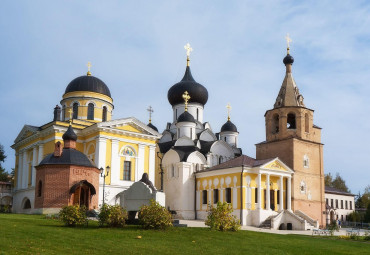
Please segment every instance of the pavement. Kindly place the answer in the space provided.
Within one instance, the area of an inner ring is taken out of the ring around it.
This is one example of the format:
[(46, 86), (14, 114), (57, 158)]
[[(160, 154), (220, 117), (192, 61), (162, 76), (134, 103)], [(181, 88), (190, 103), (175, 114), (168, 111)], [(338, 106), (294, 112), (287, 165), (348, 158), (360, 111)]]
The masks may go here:
[[(280, 230), (268, 229), (251, 226), (243, 226), (242, 225), (241, 230), (246, 230), (251, 231), (268, 233), (277, 234), (287, 235), (287, 234), (308, 235), (312, 235), (312, 230)], [(182, 224), (186, 224), (188, 228), (189, 227), (209, 227), (205, 225), (204, 221), (200, 220), (180, 220), (179, 223)], [(340, 229), (339, 231), (335, 231), (334, 234), (336, 236), (345, 236), (346, 234), (346, 229)], [(362, 235), (366, 232), (364, 230), (360, 230), (360, 235)]]

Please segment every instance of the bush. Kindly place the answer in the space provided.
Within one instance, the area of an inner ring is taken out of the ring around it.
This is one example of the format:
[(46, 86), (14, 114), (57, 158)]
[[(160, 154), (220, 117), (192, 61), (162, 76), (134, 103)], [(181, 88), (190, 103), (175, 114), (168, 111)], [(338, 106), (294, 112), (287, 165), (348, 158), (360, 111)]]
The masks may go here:
[(236, 216), (231, 214), (233, 211), (231, 205), (225, 202), (224, 203), (218, 202), (216, 207), (212, 206), (208, 212), (207, 220), (205, 221), (205, 225), (209, 226), (211, 229), (221, 231), (236, 231), (240, 229), (240, 222), (236, 217)]
[(139, 213), (139, 221), (141, 225), (142, 225), (144, 229), (165, 229), (172, 226), (172, 216), (170, 212), (164, 207), (162, 206), (157, 202), (152, 199), (149, 205), (143, 205), (140, 210)]
[(59, 218), (65, 225), (70, 226), (78, 226), (83, 225), (87, 223), (86, 208), (83, 206), (81, 207), (77, 205), (73, 205), (71, 206), (67, 206), (63, 207), (59, 213)]
[(329, 224), (327, 228), (328, 228), (329, 231), (331, 236), (335, 235), (334, 234), (334, 231), (339, 231), (339, 227), (336, 220), (334, 220), (330, 223), (332, 224)]
[(126, 221), (128, 217), (127, 211), (120, 206), (118, 205), (110, 205), (104, 204), (100, 210), (100, 212), (98, 216), (100, 226), (102, 226), (106, 225), (109, 227), (124, 227), (126, 223)]

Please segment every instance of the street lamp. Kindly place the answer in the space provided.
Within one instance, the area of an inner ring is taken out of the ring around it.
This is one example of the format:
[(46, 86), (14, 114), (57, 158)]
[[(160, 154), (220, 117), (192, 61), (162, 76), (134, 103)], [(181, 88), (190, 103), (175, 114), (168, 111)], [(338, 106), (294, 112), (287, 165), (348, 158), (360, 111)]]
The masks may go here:
[(102, 167), (99, 169), (101, 172), (101, 177), (105, 178), (104, 179), (103, 182), (103, 202), (102, 206), (103, 205), (105, 204), (105, 179), (109, 174), (110, 167), (108, 165), (106, 168), (106, 174), (104, 173), (104, 169)]

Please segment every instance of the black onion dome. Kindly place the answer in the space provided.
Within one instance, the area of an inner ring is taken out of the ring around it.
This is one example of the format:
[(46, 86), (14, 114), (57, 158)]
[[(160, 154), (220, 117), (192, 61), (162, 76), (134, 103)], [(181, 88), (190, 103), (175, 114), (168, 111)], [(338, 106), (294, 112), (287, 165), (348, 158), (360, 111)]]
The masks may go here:
[(230, 132), (238, 132), (237, 129), (237, 128), (229, 119), (221, 128), (221, 132), (229, 131)]
[(193, 116), (187, 111), (186, 111), (180, 115), (177, 120), (177, 122), (191, 122), (196, 123), (196, 122)]
[(71, 140), (75, 141), (77, 140), (77, 136), (73, 130), (72, 126), (70, 125), (67, 130), (63, 135), (63, 137), (62, 135), (63, 140)]
[(190, 98), (189, 103), (199, 103), (203, 105), (205, 105), (208, 100), (208, 92), (206, 88), (202, 85), (196, 82), (192, 76), (189, 65), (188, 67), (187, 65), (186, 70), (186, 71), (182, 80), (171, 87), (168, 92), (168, 100), (171, 105), (181, 104), (185, 102), (182, 96), (185, 91), (189, 92)]
[(87, 91), (99, 93), (111, 97), (111, 95), (110, 91), (108, 87), (103, 81), (98, 78), (93, 76), (85, 75), (86, 76), (81, 76), (76, 78), (70, 82), (65, 91), (65, 93), (77, 91)]
[(283, 62), (285, 65), (289, 64), (293, 64), (294, 60), (293, 56), (292, 56), (289, 54), (288, 53), (284, 59), (283, 58)]
[(150, 122), (147, 126), (153, 129), (158, 132), (157, 126), (156, 128), (152, 123), (151, 124)]

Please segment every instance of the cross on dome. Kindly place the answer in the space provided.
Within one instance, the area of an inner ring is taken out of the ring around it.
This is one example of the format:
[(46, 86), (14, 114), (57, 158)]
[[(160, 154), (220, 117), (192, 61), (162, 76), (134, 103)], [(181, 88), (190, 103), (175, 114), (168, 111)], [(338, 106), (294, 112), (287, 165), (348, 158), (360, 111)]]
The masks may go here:
[(71, 126), (72, 120), (72, 115), (73, 111), (71, 108), (68, 110), (69, 116), (69, 122)]
[(187, 108), (188, 102), (190, 99), (191, 98), (187, 91), (185, 91), (182, 96), (183, 100), (184, 98), (185, 104), (185, 111), (189, 110)]
[(91, 76), (91, 71), (90, 73), (91, 66), (92, 66), (90, 62), (88, 62), (87, 65), (88, 69), (87, 76)]
[(151, 123), (151, 120), (152, 114), (154, 111), (152, 107), (150, 105), (147, 110), (149, 113), (149, 123)]
[(189, 66), (190, 58), (189, 59), (190, 55), (190, 54), (193, 50), (191, 47), (189, 43), (187, 43), (184, 47), (185, 51), (186, 49), (187, 59), (187, 66)]
[(285, 37), (287, 44), (287, 52), (289, 55), (290, 44), (292, 41), (292, 40), (289, 35), (289, 33), (287, 33), (287, 35)]
[(232, 108), (229, 102), (226, 107), (228, 112), (228, 121), (230, 121), (230, 112)]

